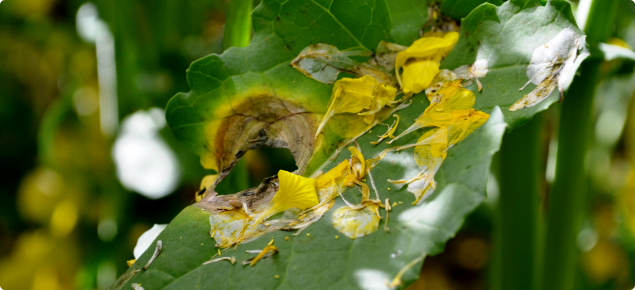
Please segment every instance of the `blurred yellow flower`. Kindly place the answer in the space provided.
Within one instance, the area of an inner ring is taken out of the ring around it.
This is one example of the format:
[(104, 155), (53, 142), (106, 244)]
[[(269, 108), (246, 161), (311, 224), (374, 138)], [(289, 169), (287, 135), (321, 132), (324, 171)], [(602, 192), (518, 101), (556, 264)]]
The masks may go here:
[(79, 215), (77, 207), (73, 201), (68, 200), (62, 202), (55, 206), (50, 222), (50, 229), (52, 234), (57, 237), (64, 237), (70, 233), (74, 228), (77, 222), (78, 216)]

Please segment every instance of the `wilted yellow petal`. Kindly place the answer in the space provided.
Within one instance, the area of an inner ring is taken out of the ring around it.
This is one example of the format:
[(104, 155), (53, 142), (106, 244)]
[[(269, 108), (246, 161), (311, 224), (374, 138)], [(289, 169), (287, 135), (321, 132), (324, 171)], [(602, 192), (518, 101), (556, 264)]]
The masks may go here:
[(400, 70), (406, 63), (408, 59), (414, 58), (420, 60), (432, 60), (438, 62), (451, 51), (458, 40), (459, 34), (456, 32), (449, 32), (442, 37), (444, 38), (436, 37), (425, 37), (417, 40), (407, 49), (399, 53), (397, 56), (395, 64), (395, 72), (400, 85), (403, 85), (400, 75)]
[(307, 209), (313, 207), (319, 203), (315, 187), (316, 181), (315, 179), (307, 178), (282, 170), (278, 171), (279, 189), (265, 210), (260, 215), (254, 223), (256, 225), (270, 217), (276, 214), (291, 208)]
[(253, 266), (268, 253), (271, 252), (274, 254), (279, 251), (278, 250), (275, 246), (272, 245), (268, 245), (254, 258), (250, 261), (250, 266)]
[(341, 113), (358, 113), (365, 109), (369, 109), (373, 99), (373, 93), (378, 83), (375, 79), (370, 76), (365, 76), (356, 79), (344, 78), (337, 81), (335, 83), (329, 107), (320, 124), (316, 133), (316, 137), (320, 133), (327, 122), (333, 115)]
[(371, 124), (375, 118), (375, 114), (377, 113), (386, 106), (391, 106), (395, 103), (395, 99), (397, 94), (397, 89), (391, 86), (383, 84), (379, 84), (376, 89), (373, 93), (374, 98), (373, 99), (369, 110), (358, 114), (366, 116), (363, 121), (367, 124)]
[[(420, 128), (429, 127), (439, 127), (448, 126), (458, 122), (460, 117), (465, 117), (470, 111), (475, 102), (475, 97), (474, 93), (459, 86), (461, 80), (451, 82), (445, 83), (440, 89), (433, 94), (427, 95), (431, 102), (430, 106), (416, 119), (414, 124), (403, 132), (389, 143), (389, 144), (402, 137)], [(466, 110), (468, 111), (458, 112), (461, 110)]]
[(357, 178), (358, 179), (362, 179), (365, 174), (365, 161), (364, 157), (361, 152), (357, 148), (353, 147), (349, 147), (349, 151), (351, 152), (351, 163), (350, 161), (351, 167), (353, 172)]
[(479, 127), (486, 122), (489, 117), (489, 114), (473, 109), (468, 109), (470, 110), (459, 111), (464, 113), (458, 116), (457, 122), (447, 127), (448, 132), (447, 134), (448, 146), (452, 146), (461, 141)]
[(393, 114), (393, 117), (397, 118), (396, 119), (391, 126), (388, 127), (388, 129), (385, 134), (377, 137), (381, 138), (377, 141), (371, 142), (370, 143), (374, 145), (378, 144), (386, 138), (395, 138), (394, 134), (398, 126), (400, 118), (399, 119), (399, 115), (395, 114)]
[(350, 207), (346, 206), (339, 208), (333, 213), (332, 220), (334, 228), (348, 237), (352, 239), (365, 236), (372, 233), (378, 229), (380, 218), (375, 213), (376, 210), (373, 210), (372, 207), (378, 207), (374, 204), (370, 204), (362, 209), (351, 209)]
[(350, 164), (348, 160), (345, 160), (318, 178), (316, 182), (316, 187), (318, 190), (332, 186), (332, 182), (338, 183), (336, 182), (344, 176), (351, 173), (351, 168)]
[(445, 128), (435, 128), (428, 131), (421, 136), (417, 143), (425, 143), (415, 147), (414, 153), (415, 161), (420, 167), (433, 168), (432, 165), (436, 163), (439, 157), (442, 161), (446, 156), (446, 151), (448, 147), (448, 130)]
[(402, 90), (406, 96), (418, 93), (429, 87), (435, 77), (439, 72), (440, 63), (436, 61), (428, 60), (416, 61), (405, 65), (402, 78), (402, 84), (403, 82)]

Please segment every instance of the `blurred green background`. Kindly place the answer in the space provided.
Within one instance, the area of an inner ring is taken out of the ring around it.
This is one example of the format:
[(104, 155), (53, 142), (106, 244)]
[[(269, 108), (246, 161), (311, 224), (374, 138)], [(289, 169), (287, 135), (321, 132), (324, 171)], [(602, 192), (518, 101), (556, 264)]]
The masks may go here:
[[(0, 201), (0, 287), (5, 290), (24, 289), (106, 289), (125, 271), (138, 237), (155, 224), (166, 224), (186, 206), (192, 203), (201, 179), (212, 172), (201, 168), (198, 158), (177, 141), (166, 126), (162, 110), (174, 93), (189, 90), (184, 72), (191, 62), (208, 54), (222, 52), (224, 24), (231, 3), (226, 0), (151, 1), (147, 0), (98, 0), (92, 3), (76, 0), (5, 0), (0, 3)], [(595, 132), (587, 158), (588, 201), (584, 224), (577, 238), (580, 255), (577, 289), (631, 289), (635, 283), (635, 144), (635, 103), (631, 102), (635, 86), (632, 62), (611, 61), (604, 64), (594, 114)], [(488, 187), (488, 200), (470, 216), (460, 233), (447, 244), (445, 253), (427, 259), (420, 278), (411, 289), (488, 289), (488, 267), (491, 263), (493, 218), (497, 205), (499, 167), (495, 161)], [(218, 192), (231, 193), (256, 185), (265, 177), (275, 174), (279, 169), (295, 170), (294, 162), (287, 149), (264, 149), (249, 152), (228, 178), (221, 183)], [(538, 116), (542, 122), (542, 210), (546, 211), (549, 184), (553, 181), (559, 105)], [(624, 1), (611, 43), (635, 47), (635, 4)], [(568, 101), (575, 101), (575, 96), (567, 96)]]

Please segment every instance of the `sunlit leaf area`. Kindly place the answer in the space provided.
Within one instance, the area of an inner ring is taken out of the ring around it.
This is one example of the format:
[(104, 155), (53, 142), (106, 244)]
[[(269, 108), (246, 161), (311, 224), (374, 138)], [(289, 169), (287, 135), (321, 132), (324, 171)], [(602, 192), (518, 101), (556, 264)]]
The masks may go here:
[(635, 289), (635, 4), (632, 0), (97, 0), (0, 0), (0, 290), (239, 289), (624, 290)]

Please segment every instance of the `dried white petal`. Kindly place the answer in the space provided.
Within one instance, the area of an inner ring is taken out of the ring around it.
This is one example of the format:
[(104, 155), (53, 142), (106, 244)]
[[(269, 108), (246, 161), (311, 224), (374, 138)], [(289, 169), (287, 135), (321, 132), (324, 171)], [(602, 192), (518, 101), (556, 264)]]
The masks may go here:
[(513, 111), (538, 104), (541, 101), (549, 96), (556, 86), (559, 88), (560, 98), (563, 99), (564, 91), (571, 82), (575, 71), (571, 70), (589, 54), (584, 53), (577, 57), (578, 50), (582, 48), (580, 43), (584, 43), (584, 36), (580, 36), (576, 32), (569, 28), (565, 28), (554, 38), (544, 45), (537, 48), (532, 55), (532, 59), (527, 69), (527, 75), (529, 80), (520, 90), (522, 91), (530, 82), (538, 86), (535, 89), (511, 106), (509, 110)]
[(226, 260), (230, 262), (232, 263), (230, 264), (234, 264), (236, 263), (236, 259), (233, 255), (232, 257), (223, 257), (210, 260), (203, 263), (203, 265), (208, 265), (206, 264), (214, 263), (219, 261)]

